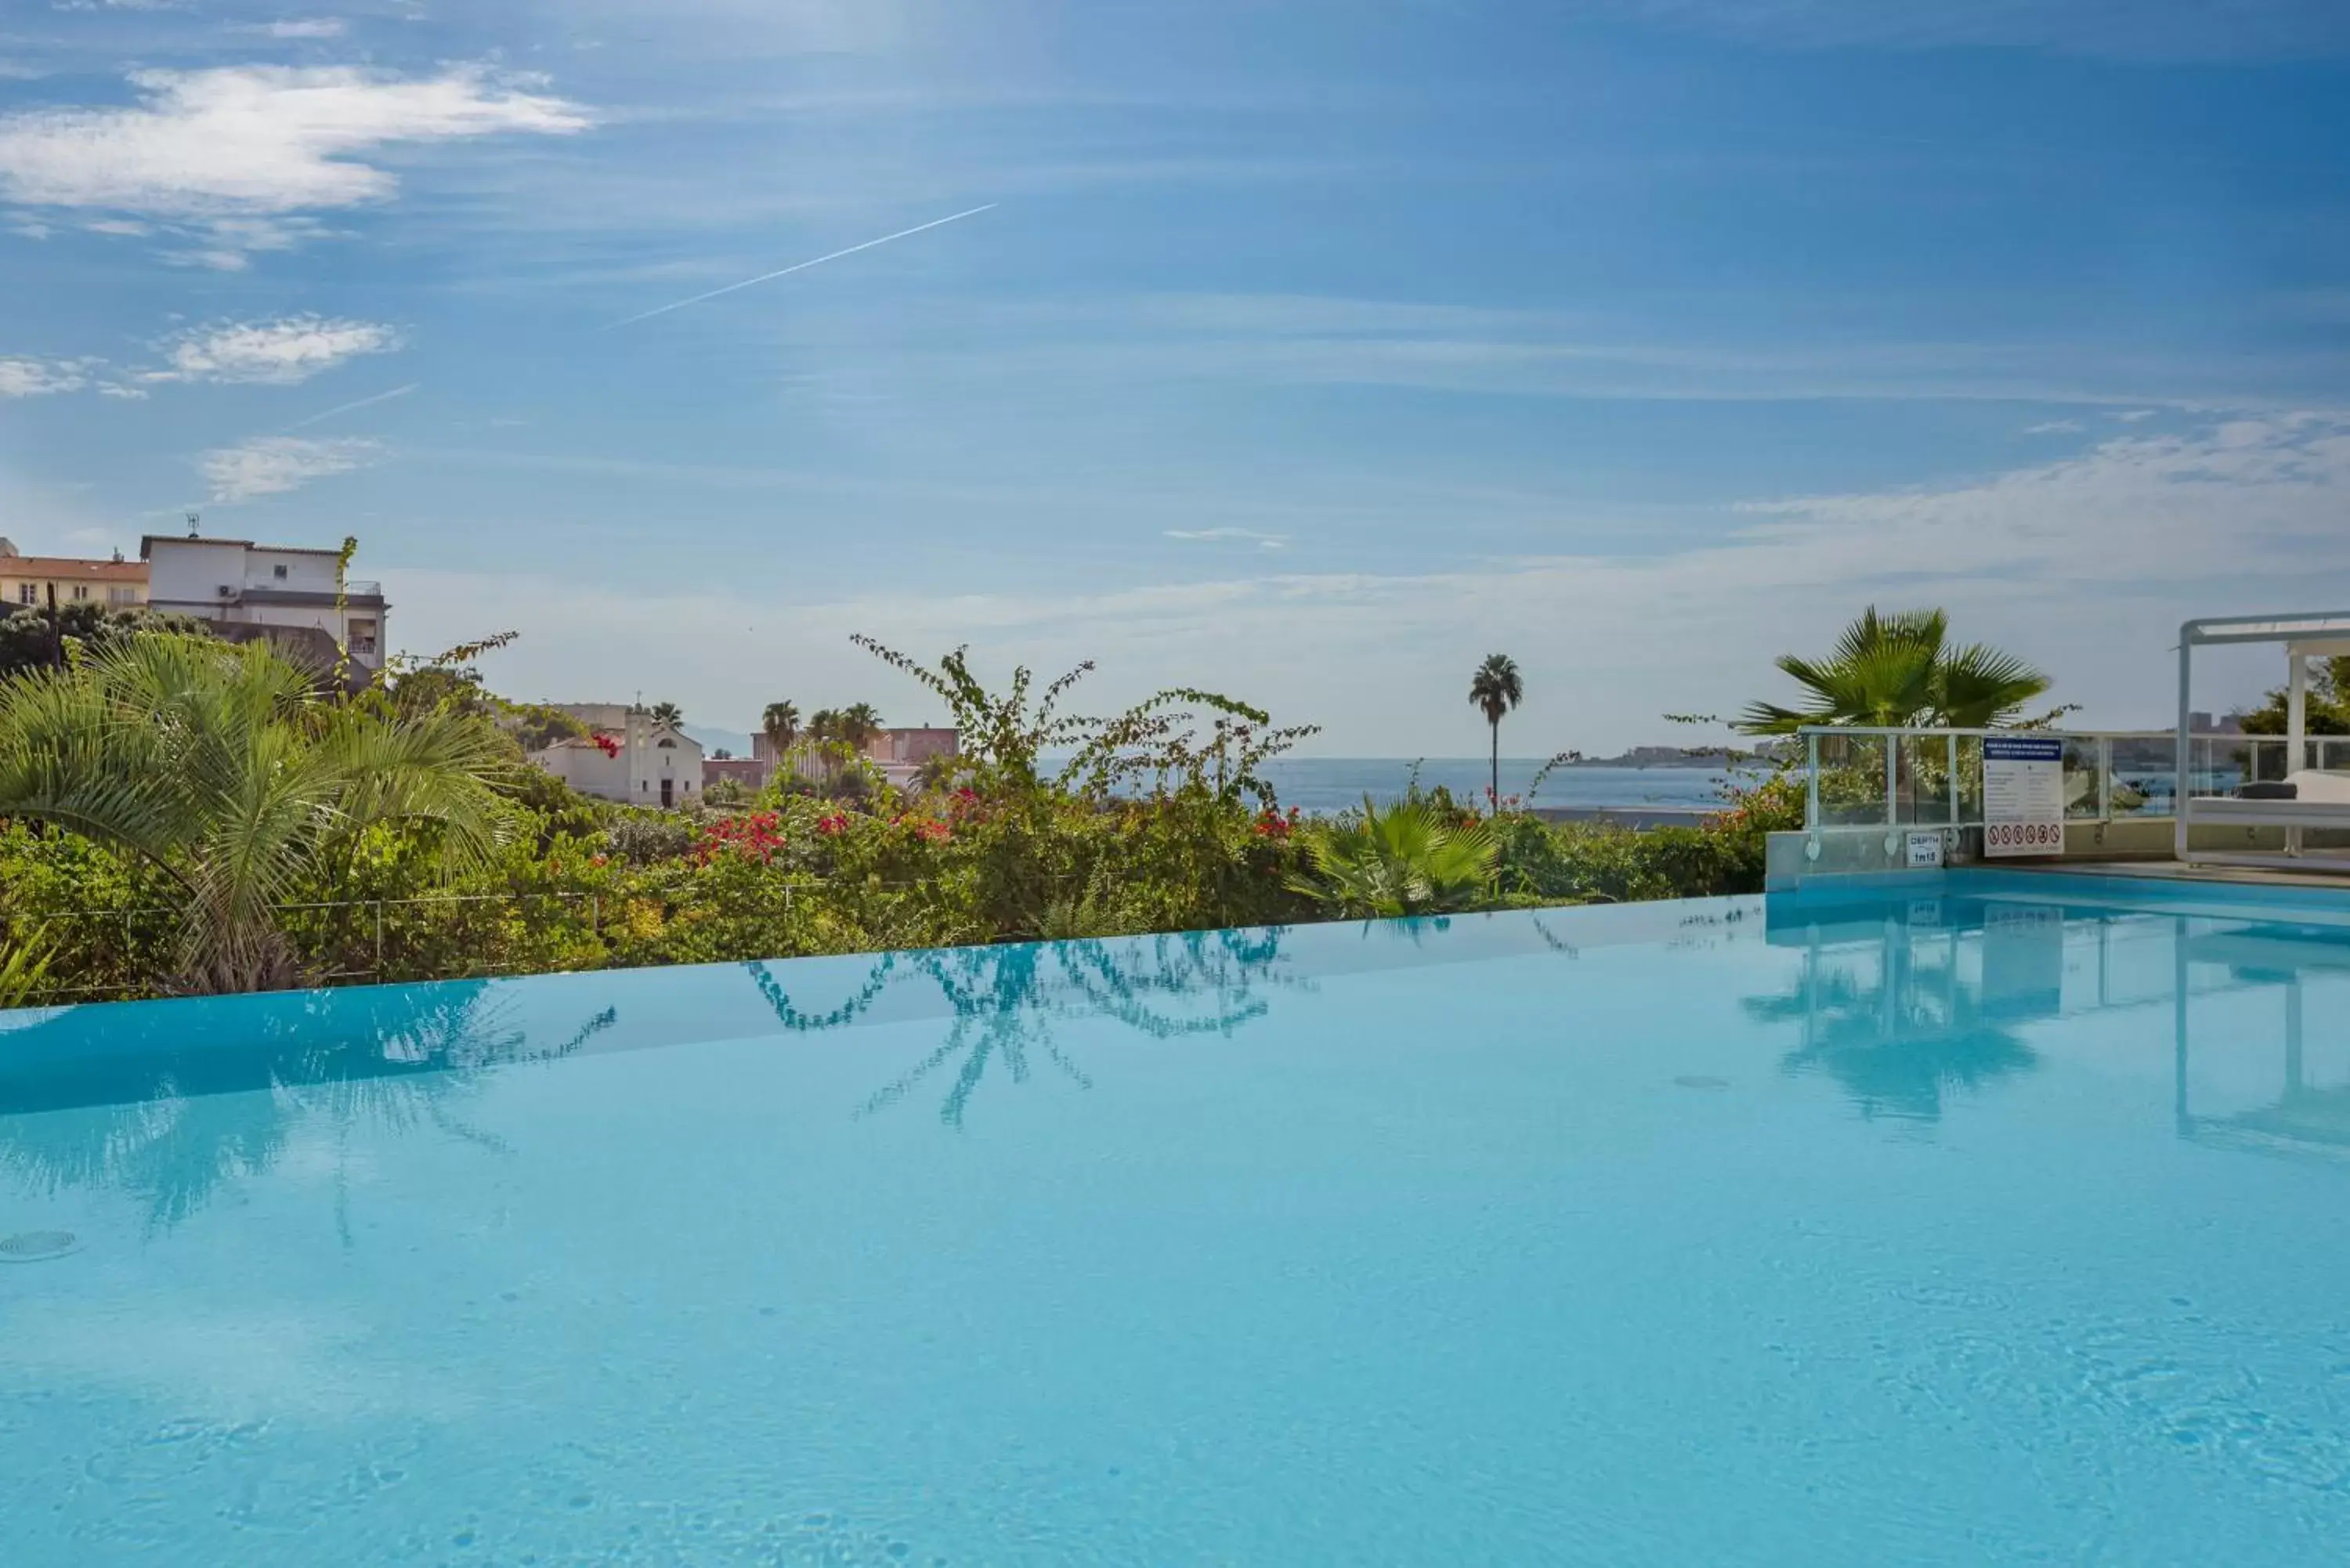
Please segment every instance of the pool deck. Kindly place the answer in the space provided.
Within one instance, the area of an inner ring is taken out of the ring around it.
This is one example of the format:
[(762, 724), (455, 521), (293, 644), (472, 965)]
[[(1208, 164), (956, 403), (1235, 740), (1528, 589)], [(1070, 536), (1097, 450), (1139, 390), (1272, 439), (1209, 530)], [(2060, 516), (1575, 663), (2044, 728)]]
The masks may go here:
[(2063, 860), (2052, 861), (2020, 860), (1995, 864), (1996, 869), (2066, 876), (2096, 876), (2141, 880), (2155, 879), (2202, 885), (2321, 888), (2350, 893), (2350, 875), (2336, 871), (2258, 867), (2237, 865), (2189, 865), (2174, 860), (2116, 859), (2106, 861)]

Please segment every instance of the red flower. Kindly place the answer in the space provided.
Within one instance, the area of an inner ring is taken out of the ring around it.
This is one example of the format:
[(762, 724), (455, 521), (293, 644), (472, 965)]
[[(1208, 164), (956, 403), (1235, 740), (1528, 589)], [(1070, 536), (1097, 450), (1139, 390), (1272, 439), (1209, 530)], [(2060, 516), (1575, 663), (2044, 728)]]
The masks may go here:
[(779, 820), (775, 813), (761, 813), (750, 816), (721, 818), (703, 828), (692, 856), (698, 865), (707, 865), (715, 855), (728, 851), (744, 858), (768, 863), (786, 842), (777, 829)]
[(847, 816), (844, 814), (836, 813), (820, 817), (816, 825), (818, 832), (826, 836), (836, 836), (847, 831), (849, 825)]
[(608, 758), (617, 759), (620, 753), (622, 742), (619, 739), (604, 732), (596, 732), (591, 734), (591, 742)]
[(920, 825), (918, 830), (923, 838), (931, 842), (945, 842), (952, 837), (951, 828), (945, 822), (929, 821)]

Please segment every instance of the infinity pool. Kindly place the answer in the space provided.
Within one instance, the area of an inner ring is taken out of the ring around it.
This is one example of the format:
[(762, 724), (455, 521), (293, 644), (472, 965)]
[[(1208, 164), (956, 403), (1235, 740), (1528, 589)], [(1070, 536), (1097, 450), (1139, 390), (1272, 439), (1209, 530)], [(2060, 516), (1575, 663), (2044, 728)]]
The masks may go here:
[(1889, 899), (1731, 900), (0, 1015), (0, 1561), (46, 1564), (822, 1563), (2334, 1564), (2350, 1534), (2350, 898), (2266, 901), (2090, 878), (1958, 873)]

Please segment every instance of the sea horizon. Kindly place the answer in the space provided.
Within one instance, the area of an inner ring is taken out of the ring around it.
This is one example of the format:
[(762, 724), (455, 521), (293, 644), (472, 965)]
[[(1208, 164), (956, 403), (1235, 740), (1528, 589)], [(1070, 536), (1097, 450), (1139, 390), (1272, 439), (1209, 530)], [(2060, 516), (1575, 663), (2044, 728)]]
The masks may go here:
[[(1527, 806), (1566, 809), (1677, 810), (1698, 812), (1726, 805), (1723, 791), (1733, 780), (1730, 771), (1695, 766), (1586, 763), (1555, 767), (1534, 790), (1534, 780), (1548, 759), (1502, 757), (1499, 766), (1501, 795)], [(1443, 786), (1462, 803), (1482, 802), (1493, 765), (1489, 758), (1303, 757), (1291, 755), (1269, 761), (1260, 769), (1282, 805), (1316, 815), (1361, 805), (1366, 796), (1382, 806), (1406, 795), (1415, 774), (1423, 790)], [(1759, 777), (1765, 769), (1742, 770), (1748, 777)]]

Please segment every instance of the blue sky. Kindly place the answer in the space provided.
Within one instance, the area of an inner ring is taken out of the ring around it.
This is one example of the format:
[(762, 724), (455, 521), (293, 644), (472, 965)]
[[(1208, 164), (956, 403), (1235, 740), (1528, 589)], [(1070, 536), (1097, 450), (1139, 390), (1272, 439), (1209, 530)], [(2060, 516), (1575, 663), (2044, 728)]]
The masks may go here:
[[(1772, 654), (1821, 646), (1862, 605), (1946, 604), (1961, 631), (2027, 652), (2096, 723), (2163, 722), (2171, 633), (2186, 615), (2350, 605), (2350, 9), (2330, 0), (600, 0), (283, 6), (83, 3), (0, 18), (0, 529), (27, 551), (126, 549), (200, 508), (209, 531), (295, 543), (361, 537), (360, 571), (390, 587), (394, 642), (422, 650), (513, 628), (492, 678), (524, 697), (675, 699), (703, 722), (746, 729), (764, 701), (875, 701), (894, 721), (931, 718), (916, 691), (847, 644), (861, 629), (929, 654), (968, 642), (984, 669), (1097, 659), (1101, 704), (1169, 683), (1213, 685), (1326, 727), (1325, 753), (1463, 754), (1482, 749), (1465, 681), (1483, 653), (1511, 651), (1530, 688), (1509, 749), (1529, 754), (1677, 737), (1662, 711), (1724, 711), (1777, 690)], [(986, 203), (962, 221), (625, 327), (639, 312)], [(2210, 701), (2246, 697), (2274, 671), (2247, 661), (2215, 670)]]

